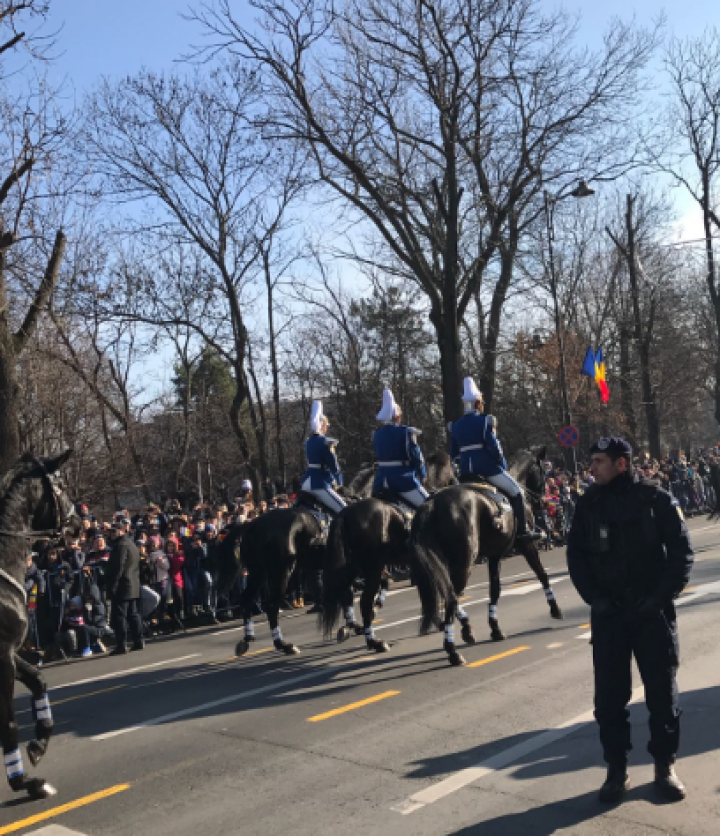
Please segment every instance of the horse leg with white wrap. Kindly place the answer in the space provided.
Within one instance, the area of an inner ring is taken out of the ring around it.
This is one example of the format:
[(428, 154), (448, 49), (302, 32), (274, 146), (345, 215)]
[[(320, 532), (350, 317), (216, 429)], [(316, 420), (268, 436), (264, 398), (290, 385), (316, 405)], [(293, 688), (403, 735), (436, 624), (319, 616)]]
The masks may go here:
[[(7, 779), (10, 787), (14, 792), (25, 791), (34, 799), (43, 799), (55, 794), (56, 790), (42, 778), (27, 778), (24, 769), (22, 757), (19, 747), (19, 736), (14, 714), (14, 684), (17, 673), (14, 650), (5, 643), (0, 646), (0, 696), (0, 738), (2, 743)], [(29, 755), (33, 761), (33, 753), (29, 746)]]
[(15, 656), (16, 678), (31, 691), (32, 712), (35, 722), (35, 732), (36, 738), (27, 744), (27, 752), (33, 766), (37, 766), (47, 750), (54, 727), (51, 709), (47, 692), (47, 685), (44, 678), (38, 669), (28, 663), (16, 654)]
[(390, 649), (387, 643), (376, 638), (375, 633), (372, 626), (375, 614), (374, 609), (374, 605), (375, 597), (380, 588), (382, 567), (377, 567), (378, 571), (370, 576), (365, 578), (365, 586), (361, 595), (360, 602), (361, 613), (366, 642), (368, 649), (373, 650), (379, 653), (386, 652)]

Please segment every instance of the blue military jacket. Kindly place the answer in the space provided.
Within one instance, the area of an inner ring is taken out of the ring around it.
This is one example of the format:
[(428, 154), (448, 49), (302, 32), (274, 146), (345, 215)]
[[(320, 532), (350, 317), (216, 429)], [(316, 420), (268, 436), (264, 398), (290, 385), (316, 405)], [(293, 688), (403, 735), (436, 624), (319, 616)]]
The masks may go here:
[(336, 455), (331, 448), (337, 442), (319, 433), (314, 433), (305, 441), (305, 449), (308, 466), (302, 478), (303, 483), (309, 476), (311, 489), (315, 490), (326, 488), (330, 488), (335, 484), (342, 485), (342, 475)]
[(378, 467), (373, 486), (373, 491), (385, 487), (396, 492), (407, 492), (419, 487), (426, 474), (424, 458), (416, 439), (417, 430), (409, 426), (386, 423), (373, 432), (373, 445)]
[(493, 430), (495, 423), (494, 417), (475, 412), (469, 412), (452, 424), (452, 458), (460, 457), (460, 475), (472, 473), (487, 477), (501, 474), (507, 467), (501, 446)]

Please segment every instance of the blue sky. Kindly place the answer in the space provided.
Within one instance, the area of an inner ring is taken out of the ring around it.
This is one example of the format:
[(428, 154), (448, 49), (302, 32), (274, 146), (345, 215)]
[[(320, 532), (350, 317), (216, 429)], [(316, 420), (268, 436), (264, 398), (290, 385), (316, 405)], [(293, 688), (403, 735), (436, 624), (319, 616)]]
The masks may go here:
[[(202, 41), (201, 33), (196, 24), (182, 19), (196, 0), (53, 0), (51, 27), (63, 27), (58, 36), (59, 55), (52, 71), (53, 79), (66, 82), (66, 87), (80, 98), (85, 91), (92, 89), (102, 75), (117, 78), (136, 72), (143, 66), (155, 70), (171, 69), (191, 45)], [(668, 31), (681, 36), (698, 35), (708, 25), (720, 25), (720, 3), (714, 0), (670, 0), (663, 6), (651, 0), (564, 0), (563, 7), (582, 16), (580, 39), (595, 46), (613, 17), (634, 18), (641, 24), (653, 21), (664, 10)], [(695, 238), (700, 233), (699, 214), (689, 199), (677, 192), (677, 210), (683, 221), (682, 237)], [(237, 17), (250, 22), (254, 14), (246, 0), (231, 0)], [(550, 9), (559, 4), (551, 0), (544, 0)], [(662, 84), (662, 74), (658, 72), (658, 81)]]
[[(96, 79), (101, 75), (118, 76), (134, 72), (142, 66), (157, 69), (169, 68), (190, 44), (199, 42), (198, 29), (180, 17), (193, 4), (191, 0), (54, 0), (52, 7), (52, 26), (64, 25), (59, 40), (63, 53), (57, 61), (56, 72), (58, 77), (67, 77), (79, 91), (92, 87)], [(590, 43), (596, 40), (614, 16), (626, 18), (634, 16), (640, 23), (654, 19), (663, 7), (652, 0), (564, 0), (563, 6), (569, 10), (582, 12), (582, 33)], [(679, 35), (699, 34), (706, 25), (720, 25), (720, 5), (714, 0), (671, 0), (664, 6), (669, 28)], [(252, 11), (245, 0), (233, 0), (239, 18), (252, 19)], [(558, 5), (548, 0), (548, 8)]]

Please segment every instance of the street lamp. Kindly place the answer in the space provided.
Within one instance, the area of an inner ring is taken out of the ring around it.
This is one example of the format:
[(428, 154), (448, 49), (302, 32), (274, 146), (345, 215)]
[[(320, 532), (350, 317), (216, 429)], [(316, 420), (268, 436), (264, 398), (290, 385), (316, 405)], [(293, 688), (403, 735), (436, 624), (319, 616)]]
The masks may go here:
[[(544, 194), (544, 200), (547, 228), (551, 294), (553, 302), (555, 328), (559, 351), (559, 366), (563, 413), (563, 422), (567, 426), (572, 424), (572, 417), (569, 400), (565, 359), (565, 343), (561, 323), (554, 258), (554, 237), (553, 208), (561, 197), (552, 198), (546, 188)], [(576, 188), (567, 195), (579, 199), (590, 197), (596, 192), (587, 185), (586, 180), (581, 180)], [(573, 472), (577, 474), (577, 461), (575, 448), (571, 447)]]

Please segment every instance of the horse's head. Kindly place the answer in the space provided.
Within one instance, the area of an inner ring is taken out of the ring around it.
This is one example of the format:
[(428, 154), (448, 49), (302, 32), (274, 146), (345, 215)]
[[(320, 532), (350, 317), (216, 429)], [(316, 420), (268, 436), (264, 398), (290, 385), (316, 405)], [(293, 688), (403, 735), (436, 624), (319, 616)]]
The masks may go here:
[(75, 511), (74, 505), (59, 483), (58, 472), (71, 456), (73, 451), (69, 450), (55, 457), (38, 457), (26, 452), (3, 479), (5, 501), (10, 502), (6, 494), (11, 486), (23, 485), (23, 489), (20, 495), (20, 501), (11, 502), (14, 508), (5, 508), (4, 511), (16, 510), (21, 515), (20, 525), (27, 527), (29, 533), (59, 533), (67, 530), (76, 536), (80, 534), (81, 522)]
[(370, 497), (375, 471), (374, 466), (370, 465), (366, 465), (360, 470), (344, 491), (344, 495), (361, 498), (362, 499)]
[(425, 483), (428, 488), (434, 490), (438, 490), (447, 486), (457, 484), (457, 480), (452, 465), (452, 460), (449, 454), (443, 450), (439, 450), (429, 456), (426, 463), (427, 475)]
[(535, 446), (527, 450), (518, 451), (510, 460), (509, 472), (520, 484), (525, 486), (531, 493), (540, 494), (544, 493), (545, 483), (543, 464), (546, 455), (546, 446)]

